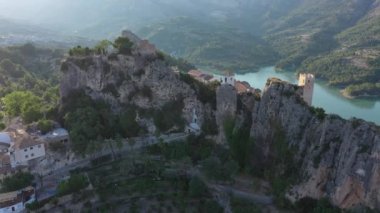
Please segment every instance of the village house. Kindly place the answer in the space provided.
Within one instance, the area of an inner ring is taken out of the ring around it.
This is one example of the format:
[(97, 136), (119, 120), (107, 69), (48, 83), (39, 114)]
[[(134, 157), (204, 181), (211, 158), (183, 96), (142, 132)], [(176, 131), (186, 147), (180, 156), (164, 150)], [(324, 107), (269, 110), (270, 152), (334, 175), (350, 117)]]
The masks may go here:
[(237, 92), (237, 93), (241, 94), (242, 93), (247, 93), (254, 92), (254, 88), (252, 88), (248, 82), (242, 81), (244, 82), (240, 81), (236, 81), (235, 84), (235, 88)]
[(12, 213), (21, 212), (25, 211), (26, 204), (32, 203), (36, 200), (35, 193), (35, 189), (32, 187), (27, 187), (22, 190), (0, 194), (0, 213)]
[(21, 129), (18, 129), (14, 131), (10, 135), (12, 139), (11, 144), (9, 151), (10, 158), (11, 162), (11, 166), (14, 168), (18, 166), (26, 166), (28, 165), (28, 161), (45, 156), (45, 147), (43, 141), (39, 140), (39, 138), (30, 136), (26, 131)]
[(202, 71), (198, 70), (190, 70), (188, 73), (190, 76), (199, 81), (206, 84), (212, 82), (214, 80), (214, 76), (209, 74), (203, 73)]

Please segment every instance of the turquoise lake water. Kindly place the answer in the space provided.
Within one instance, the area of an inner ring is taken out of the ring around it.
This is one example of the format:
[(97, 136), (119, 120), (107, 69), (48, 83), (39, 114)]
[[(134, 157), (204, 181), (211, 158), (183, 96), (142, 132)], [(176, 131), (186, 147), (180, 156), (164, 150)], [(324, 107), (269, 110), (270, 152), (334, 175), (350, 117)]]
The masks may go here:
[[(339, 115), (343, 118), (349, 119), (353, 117), (360, 118), (365, 120), (374, 122), (380, 126), (380, 100), (368, 99), (348, 99), (344, 97), (340, 94), (339, 90), (328, 86), (322, 82), (317, 81), (314, 87), (313, 106), (317, 107), (321, 107), (325, 109), (327, 113), (331, 113)], [(297, 84), (297, 78), (296, 74), (289, 72), (276, 72), (274, 67), (267, 67), (259, 70), (259, 72), (243, 74), (237, 74), (236, 79), (240, 81), (246, 81), (250, 83), (252, 87), (257, 88), (262, 90), (267, 82), (268, 78), (274, 77), (293, 83)]]
[[(327, 113), (337, 114), (344, 118), (348, 119), (354, 117), (359, 118), (376, 123), (376, 124), (380, 125), (380, 100), (368, 99), (348, 99), (342, 96), (339, 90), (328, 86), (323, 82), (317, 81), (315, 85), (314, 91), (313, 102), (313, 106), (318, 107), (324, 108)], [(274, 77), (293, 83), (297, 84), (297, 77), (295, 73), (289, 72), (276, 72), (274, 67), (261, 68), (258, 72), (243, 74), (237, 74), (235, 79), (242, 81), (246, 81), (250, 83), (252, 87), (257, 88), (262, 90), (266, 83), (268, 78)]]

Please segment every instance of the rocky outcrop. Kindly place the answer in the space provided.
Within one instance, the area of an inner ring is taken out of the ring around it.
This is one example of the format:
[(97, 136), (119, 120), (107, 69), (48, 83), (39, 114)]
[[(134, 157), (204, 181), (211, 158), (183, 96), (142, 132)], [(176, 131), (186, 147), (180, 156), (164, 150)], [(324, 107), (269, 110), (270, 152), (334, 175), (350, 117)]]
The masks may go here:
[(306, 105), (299, 95), (300, 90), (297, 86), (275, 79), (269, 79), (260, 101), (255, 102), (252, 114), (252, 121), (251, 136), (255, 138), (265, 156), (262, 161), (270, 156), (275, 136), (280, 130), (287, 144), (295, 150), (294, 157), (299, 164), (300, 180), (287, 194), (288, 198), (295, 201), (305, 197), (319, 198), (326, 197), (334, 204), (342, 208), (350, 208), (354, 206), (361, 205), (379, 209), (380, 205), (380, 128), (373, 124), (359, 120), (345, 120), (335, 115), (325, 115), (321, 112), (317, 112)]
[[(111, 105), (112, 110), (116, 112), (120, 110), (123, 106), (134, 105), (144, 109), (156, 109), (161, 107), (167, 103), (179, 99), (183, 100), (184, 105), (183, 112), (183, 117), (189, 122), (191, 121), (193, 109), (195, 109), (199, 119), (197, 122), (202, 123), (204, 106), (197, 98), (194, 90), (188, 85), (179, 79), (179, 76), (170, 68), (166, 64), (164, 60), (153, 53), (154, 47), (147, 44), (147, 41), (142, 41), (137, 38), (133, 37), (135, 42), (143, 42), (133, 46), (131, 53), (126, 55), (113, 53), (106, 55), (72, 56), (65, 59), (62, 64), (62, 76), (60, 86), (60, 93), (62, 103), (73, 91), (80, 90), (85, 90), (86, 94), (97, 100), (103, 100)], [(125, 36), (134, 36), (132, 34), (124, 32)]]

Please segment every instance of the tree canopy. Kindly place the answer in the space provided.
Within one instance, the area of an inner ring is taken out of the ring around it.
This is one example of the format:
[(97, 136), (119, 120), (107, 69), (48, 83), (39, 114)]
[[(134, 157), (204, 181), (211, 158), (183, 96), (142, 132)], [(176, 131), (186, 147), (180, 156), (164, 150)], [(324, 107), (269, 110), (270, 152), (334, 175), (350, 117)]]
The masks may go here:
[(5, 96), (2, 100), (2, 101), (4, 105), (4, 110), (7, 115), (12, 116), (21, 116), (26, 123), (32, 123), (30, 122), (36, 121), (42, 118), (43, 114), (42, 109), (43, 109), (42, 100), (41, 98), (28, 91), (15, 91)]
[(32, 174), (28, 173), (18, 173), (10, 177), (6, 177), (2, 182), (2, 187), (1, 191), (3, 192), (7, 192), (14, 191), (22, 189), (31, 185), (33, 180), (34, 180), (34, 176)]
[(114, 42), (114, 44), (113, 44), (116, 49), (118, 49), (119, 54), (130, 54), (132, 46), (133, 46), (133, 42), (131, 42), (128, 38), (124, 37), (118, 37)]

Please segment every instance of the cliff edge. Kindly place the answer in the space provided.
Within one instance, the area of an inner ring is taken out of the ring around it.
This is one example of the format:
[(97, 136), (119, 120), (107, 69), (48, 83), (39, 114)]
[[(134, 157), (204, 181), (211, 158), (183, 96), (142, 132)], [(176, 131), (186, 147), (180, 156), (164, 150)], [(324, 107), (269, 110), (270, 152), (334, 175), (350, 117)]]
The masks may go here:
[(349, 208), (359, 205), (367, 206), (373, 208), (380, 209), (380, 128), (374, 124), (355, 119), (345, 120), (335, 115), (326, 115), (323, 110), (313, 108), (308, 106), (299, 95), (300, 89), (299, 87), (277, 79), (269, 79), (264, 90), (260, 101), (256, 102), (252, 114), (251, 136), (256, 139), (263, 154), (262, 162), (269, 161), (272, 155), (276, 153), (273, 148), (278, 140), (283, 140), (291, 150), (299, 173), (297, 182), (288, 190), (287, 197), (294, 202), (304, 197), (309, 197), (319, 199), (327, 196), (333, 204), (342, 208)]

